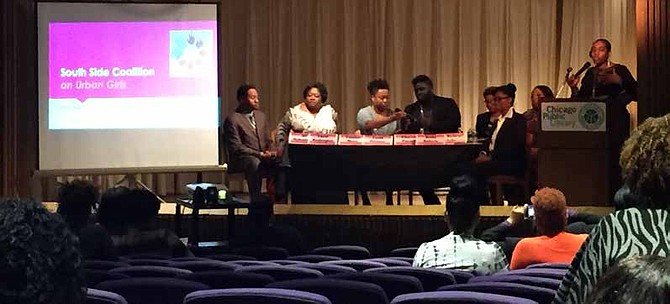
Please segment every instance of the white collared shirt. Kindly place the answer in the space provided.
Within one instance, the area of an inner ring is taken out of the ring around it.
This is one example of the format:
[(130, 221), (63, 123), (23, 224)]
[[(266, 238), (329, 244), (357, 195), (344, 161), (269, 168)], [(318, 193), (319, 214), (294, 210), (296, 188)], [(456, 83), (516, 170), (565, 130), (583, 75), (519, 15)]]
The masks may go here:
[(489, 151), (494, 151), (496, 139), (500, 129), (506, 119), (511, 119), (513, 116), (514, 112), (514, 108), (512, 107), (511, 106), (505, 116), (499, 118), (495, 129), (492, 135), (489, 147)]

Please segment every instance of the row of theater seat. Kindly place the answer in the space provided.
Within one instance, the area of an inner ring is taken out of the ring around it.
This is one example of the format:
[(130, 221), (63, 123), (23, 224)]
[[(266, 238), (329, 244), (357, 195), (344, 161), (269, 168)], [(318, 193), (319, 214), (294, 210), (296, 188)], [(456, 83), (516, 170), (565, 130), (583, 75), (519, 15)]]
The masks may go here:
[[(338, 257), (319, 255), (292, 256), (285, 260), (259, 261), (249, 258), (241, 261), (240, 256), (221, 255), (213, 257), (218, 259), (239, 258), (225, 261), (203, 258), (150, 259), (146, 257), (127, 259), (121, 262), (99, 261), (85, 261), (88, 287), (115, 292), (122, 295), (131, 303), (180, 303), (184, 300), (192, 301), (187, 303), (256, 303), (249, 299), (239, 302), (220, 299), (220, 297), (246, 297), (269, 293), (274, 289), (300, 290), (328, 296), (332, 303), (388, 303), (388, 299), (416, 302), (411, 295), (421, 292), (434, 292), (428, 296), (442, 296), (456, 292), (462, 297), (464, 290), (471, 293), (483, 292), (500, 295), (525, 295), (521, 298), (531, 299), (539, 303), (550, 302), (566, 270), (567, 265), (537, 265), (532, 268), (506, 272), (490, 276), (476, 276), (470, 273), (451, 270), (411, 268), (407, 257), (394, 257), (359, 260), (344, 260)], [(265, 287), (261, 293), (251, 292), (246, 296), (241, 296), (249, 290), (238, 288), (255, 288)], [(185, 296), (196, 291), (191, 298)], [(114, 302), (88, 302), (93, 303), (118, 303)], [(468, 294), (476, 298), (482, 295)]]

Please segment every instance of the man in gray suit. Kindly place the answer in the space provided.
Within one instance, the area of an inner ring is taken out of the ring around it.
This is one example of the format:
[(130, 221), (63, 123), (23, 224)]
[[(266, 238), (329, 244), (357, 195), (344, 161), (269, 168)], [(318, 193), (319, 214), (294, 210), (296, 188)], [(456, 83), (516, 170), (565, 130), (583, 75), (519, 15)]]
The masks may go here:
[(267, 122), (265, 114), (260, 110), (258, 89), (252, 85), (244, 84), (239, 87), (237, 91), (238, 106), (234, 112), (227, 116), (224, 122), (224, 141), (229, 169), (233, 172), (244, 172), (252, 201), (256, 199), (261, 195), (261, 181), (263, 176), (270, 176), (276, 170), (276, 153), (273, 149)]

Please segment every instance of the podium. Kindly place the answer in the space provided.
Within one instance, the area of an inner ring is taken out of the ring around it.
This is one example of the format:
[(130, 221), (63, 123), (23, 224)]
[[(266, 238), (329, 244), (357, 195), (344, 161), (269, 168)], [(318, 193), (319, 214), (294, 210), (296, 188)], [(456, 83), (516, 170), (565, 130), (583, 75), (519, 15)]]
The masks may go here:
[(600, 100), (578, 99), (551, 99), (541, 103), (540, 125), (537, 142), (539, 148), (538, 161), (538, 183), (541, 188), (545, 186), (559, 189), (565, 194), (567, 202), (571, 205), (611, 206), (614, 195), (620, 184), (620, 171), (618, 163), (618, 158), (621, 145), (620, 134), (612, 134), (617, 132), (615, 125), (617, 119), (612, 107), (607, 108), (607, 102)]

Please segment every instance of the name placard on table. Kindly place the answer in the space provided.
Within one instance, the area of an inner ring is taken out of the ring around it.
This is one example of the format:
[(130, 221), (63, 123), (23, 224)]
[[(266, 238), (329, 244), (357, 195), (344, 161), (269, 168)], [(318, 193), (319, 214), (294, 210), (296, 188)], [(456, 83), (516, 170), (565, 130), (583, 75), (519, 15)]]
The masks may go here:
[(353, 146), (389, 146), (393, 145), (398, 146), (434, 146), (462, 144), (467, 142), (467, 138), (464, 133), (426, 134), (406, 134), (384, 135), (337, 134), (309, 133), (301, 133), (291, 132), (289, 135), (289, 144), (310, 145), (330, 145)]

